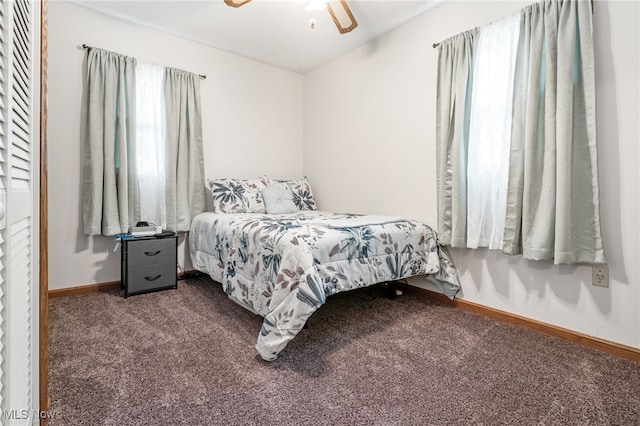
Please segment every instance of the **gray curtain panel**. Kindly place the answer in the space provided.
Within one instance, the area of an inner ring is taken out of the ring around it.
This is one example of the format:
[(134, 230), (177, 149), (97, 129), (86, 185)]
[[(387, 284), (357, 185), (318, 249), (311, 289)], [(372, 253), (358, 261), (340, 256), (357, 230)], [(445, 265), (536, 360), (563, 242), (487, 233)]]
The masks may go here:
[(88, 54), (88, 64), (86, 94), (86, 132), (85, 161), (83, 189), (83, 221), (85, 235), (112, 235), (127, 232), (129, 225), (135, 222), (137, 200), (135, 174), (135, 59), (97, 48), (91, 48)]
[(528, 259), (554, 259), (555, 263), (605, 263), (600, 229), (597, 169), (594, 63), (591, 2), (577, 1), (552, 1), (534, 4), (522, 10), (519, 48), (516, 66), (514, 108), (505, 229), (503, 251), (508, 254), (521, 254)]
[(442, 42), (439, 48), (437, 94), (436, 127), (438, 218), (438, 238), (441, 244), (457, 247), (466, 247), (467, 220), (467, 157), (468, 151), (470, 106), (473, 83), (473, 57), (478, 31), (474, 29), (458, 35)]
[(167, 150), (166, 211), (167, 230), (176, 231), (189, 231), (191, 220), (195, 215), (204, 211), (205, 207), (205, 190), (202, 139), (201, 106), (200, 99), (200, 79), (198, 75), (171, 68), (167, 68), (165, 72), (165, 103), (167, 118)]

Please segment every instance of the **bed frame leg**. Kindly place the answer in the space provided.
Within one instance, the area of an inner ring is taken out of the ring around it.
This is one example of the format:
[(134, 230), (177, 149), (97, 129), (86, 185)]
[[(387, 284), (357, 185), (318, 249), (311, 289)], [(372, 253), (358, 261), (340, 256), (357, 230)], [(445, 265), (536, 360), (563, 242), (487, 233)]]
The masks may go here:
[(381, 283), (385, 293), (385, 297), (392, 299), (397, 298), (395, 297), (400, 296), (404, 293), (400, 290), (398, 284), (400, 284), (396, 281), (388, 281), (390, 282), (385, 282)]

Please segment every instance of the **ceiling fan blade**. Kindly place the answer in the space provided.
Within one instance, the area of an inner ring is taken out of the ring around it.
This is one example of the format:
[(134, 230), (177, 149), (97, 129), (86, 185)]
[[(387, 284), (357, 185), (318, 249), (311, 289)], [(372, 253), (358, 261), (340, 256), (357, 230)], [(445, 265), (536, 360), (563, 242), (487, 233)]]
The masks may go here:
[(345, 0), (332, 0), (327, 3), (327, 9), (331, 16), (340, 33), (343, 34), (347, 33), (355, 29), (358, 25), (350, 9)]
[(237, 8), (251, 1), (252, 0), (224, 0), (225, 3), (229, 6)]

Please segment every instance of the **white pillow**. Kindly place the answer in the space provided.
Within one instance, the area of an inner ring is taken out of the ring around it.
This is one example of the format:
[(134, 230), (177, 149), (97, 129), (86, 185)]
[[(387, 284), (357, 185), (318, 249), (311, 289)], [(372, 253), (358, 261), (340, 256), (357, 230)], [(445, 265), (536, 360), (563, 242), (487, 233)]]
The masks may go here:
[(273, 214), (294, 213), (300, 211), (293, 200), (293, 193), (287, 188), (273, 186), (269, 186), (262, 190), (262, 194), (265, 205), (266, 213), (269, 214)]

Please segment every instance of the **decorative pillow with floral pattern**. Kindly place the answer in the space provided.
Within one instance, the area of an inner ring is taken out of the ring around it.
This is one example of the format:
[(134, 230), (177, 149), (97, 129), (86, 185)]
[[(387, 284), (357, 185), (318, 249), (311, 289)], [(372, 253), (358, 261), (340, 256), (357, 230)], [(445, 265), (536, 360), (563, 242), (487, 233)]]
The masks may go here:
[(293, 200), (296, 206), (301, 210), (317, 210), (317, 207), (314, 196), (309, 183), (305, 177), (297, 180), (270, 180), (271, 183), (275, 185), (281, 185), (289, 189), (293, 194)]
[(215, 213), (266, 213), (262, 192), (268, 185), (268, 182), (266, 178), (248, 179), (214, 179), (208, 180), (209, 188), (213, 196), (213, 208)]

